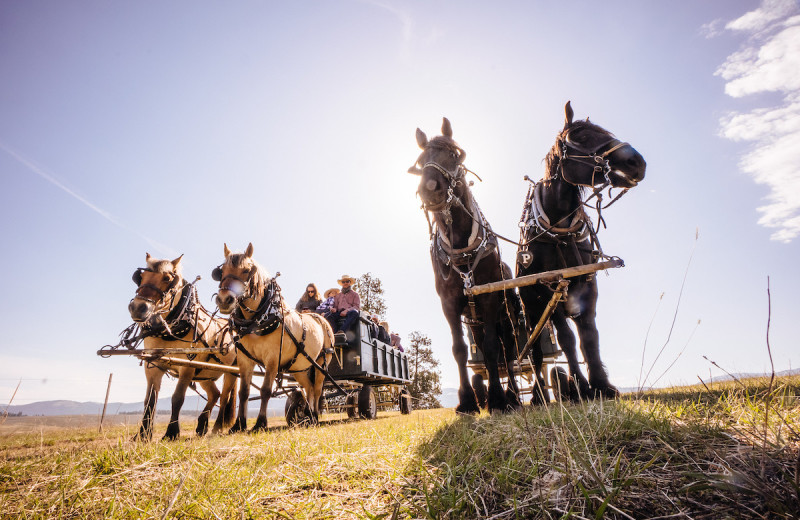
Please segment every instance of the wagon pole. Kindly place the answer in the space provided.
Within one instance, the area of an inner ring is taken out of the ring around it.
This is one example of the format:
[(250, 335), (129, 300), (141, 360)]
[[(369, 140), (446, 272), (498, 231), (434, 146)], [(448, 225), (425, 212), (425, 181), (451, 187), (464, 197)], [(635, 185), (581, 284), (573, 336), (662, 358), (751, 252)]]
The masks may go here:
[(531, 285), (538, 283), (557, 282), (564, 278), (570, 278), (593, 273), (602, 270), (624, 266), (622, 259), (616, 258), (612, 258), (611, 260), (539, 273), (524, 276), (512, 279), (494, 282), (463, 289), (466, 295), (476, 295), (503, 290), (516, 288)]
[(560, 280), (557, 287), (552, 296), (545, 309), (536, 326), (529, 337), (521, 353), (519, 355), (517, 360), (521, 362), (523, 358), (527, 355), (534, 342), (538, 337), (547, 322), (550, 318), (557, 304), (566, 299), (566, 290), (569, 284), (569, 280)]

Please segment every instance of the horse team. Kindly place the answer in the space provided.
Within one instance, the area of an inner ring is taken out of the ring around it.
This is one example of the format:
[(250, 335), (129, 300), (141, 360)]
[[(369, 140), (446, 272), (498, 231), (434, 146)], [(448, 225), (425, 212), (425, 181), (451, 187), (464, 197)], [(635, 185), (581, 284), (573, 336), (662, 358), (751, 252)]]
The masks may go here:
[[(212, 431), (243, 431), (247, 425), (247, 405), (256, 364), (264, 368), (264, 383), (260, 389), (261, 406), (253, 431), (267, 429), (266, 411), (275, 378), (289, 372), (303, 389), (308, 417), (317, 422), (326, 368), (333, 354), (333, 332), (327, 320), (314, 314), (299, 314), (283, 300), (277, 282), (253, 258), (252, 243), (244, 253), (233, 253), (224, 245), (224, 262), (211, 273), (220, 286), (215, 300), (220, 313), (230, 316), (227, 320), (214, 316), (199, 303), (194, 285), (182, 278), (181, 257), (171, 261), (146, 257), (146, 266), (133, 272), (137, 290), (129, 305), (130, 316), (141, 327), (145, 349), (173, 349), (177, 346), (201, 347), (196, 356), (189, 353), (172, 356), (193, 360), (193, 366), (172, 366), (153, 358), (145, 363), (147, 386), (143, 417), (137, 437), (142, 440), (152, 439), (152, 420), (163, 374), (169, 372), (177, 378), (165, 440), (179, 437), (178, 417), (188, 388), (196, 382), (205, 390), (208, 402), (197, 421), (196, 434), (207, 434), (211, 412), (219, 400), (219, 414)], [(484, 357), (489, 378), (487, 403), (490, 413), (521, 407), (520, 392), (514, 377), (517, 349), (516, 335), (520, 333), (517, 317), (524, 311), (527, 334), (540, 318), (557, 287), (540, 284), (467, 297), (465, 288), (512, 278), (510, 267), (500, 259), (498, 239), (473, 197), (466, 179), (465, 152), (453, 139), (451, 123), (444, 118), (441, 135), (430, 139), (418, 128), (415, 137), (422, 152), (409, 172), (420, 176), (418, 192), (430, 224), (431, 253), (436, 289), (452, 335), (452, 352), (459, 368), (458, 413), (477, 413), (480, 407), (467, 372), (467, 350), (461, 323), (468, 325)], [(565, 107), (565, 124), (546, 157), (544, 178), (531, 186), (524, 207), (516, 269), (517, 276), (592, 263), (605, 258), (585, 209), (590, 198), (596, 198), (598, 212), (603, 208), (601, 193), (606, 188), (632, 189), (644, 178), (646, 162), (630, 144), (618, 140), (608, 131), (586, 120), (574, 121), (569, 101)], [(570, 399), (617, 396), (600, 359), (595, 313), (598, 287), (593, 275), (585, 275), (571, 281), (551, 318), (569, 368), (561, 393)], [(537, 384), (534, 400), (548, 399), (542, 372), (542, 351), (536, 339), (532, 351)], [(589, 378), (582, 374), (569, 318), (575, 323)], [(236, 380), (238, 371), (238, 412), (234, 420)], [(500, 364), (507, 374), (507, 389), (502, 388)], [(223, 377), (221, 392), (214, 382)]]

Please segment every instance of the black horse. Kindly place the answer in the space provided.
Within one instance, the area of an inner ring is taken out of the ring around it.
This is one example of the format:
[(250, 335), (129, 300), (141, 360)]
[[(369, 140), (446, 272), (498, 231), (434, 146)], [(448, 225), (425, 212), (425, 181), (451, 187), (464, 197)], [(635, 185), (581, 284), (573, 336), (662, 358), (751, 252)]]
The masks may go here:
[[(421, 176), (418, 192), (425, 211), (433, 214), (433, 223), (430, 227), (432, 260), (436, 289), (452, 334), (452, 351), (458, 366), (460, 382), (458, 394), (459, 402), (456, 411), (462, 413), (477, 413), (479, 409), (467, 371), (467, 346), (463, 338), (462, 319), (470, 326), (477, 343), (482, 350), (489, 378), (488, 405), (490, 412), (519, 407), (519, 391), (513, 375), (514, 352), (516, 348), (513, 327), (506, 304), (513, 305), (514, 294), (496, 292), (470, 297), (465, 296), (464, 288), (510, 278), (510, 269), (502, 263), (497, 245), (497, 239), (473, 197), (465, 177), (467, 170), (463, 165), (466, 154), (452, 138), (452, 130), (449, 120), (443, 118), (442, 135), (429, 140), (420, 129), (416, 129), (416, 141), (423, 151), (409, 172)], [(502, 354), (505, 360), (505, 368), (508, 375), (508, 389), (503, 392), (498, 364)]]
[[(517, 259), (517, 276), (593, 263), (607, 257), (602, 253), (590, 220), (584, 209), (589, 199), (594, 198), (598, 213), (602, 206), (602, 191), (607, 187), (622, 188), (624, 192), (638, 184), (645, 176), (646, 162), (630, 144), (618, 140), (610, 132), (586, 120), (573, 122), (573, 111), (568, 101), (565, 107), (565, 123), (546, 159), (545, 177), (529, 189), (523, 212), (520, 250)], [(616, 397), (619, 392), (609, 381), (599, 353), (599, 338), (595, 320), (598, 291), (594, 274), (573, 278), (567, 289), (567, 299), (557, 305), (552, 318), (557, 334), (557, 340), (568, 361), (571, 381), (561, 378), (561, 383), (569, 385), (571, 398), (599, 396)], [(537, 284), (519, 289), (528, 324), (537, 323), (553, 293), (553, 287)], [(566, 319), (571, 318), (576, 325), (589, 376), (588, 382), (580, 370), (575, 339)], [(537, 341), (533, 350), (535, 367), (541, 384), (542, 353)]]

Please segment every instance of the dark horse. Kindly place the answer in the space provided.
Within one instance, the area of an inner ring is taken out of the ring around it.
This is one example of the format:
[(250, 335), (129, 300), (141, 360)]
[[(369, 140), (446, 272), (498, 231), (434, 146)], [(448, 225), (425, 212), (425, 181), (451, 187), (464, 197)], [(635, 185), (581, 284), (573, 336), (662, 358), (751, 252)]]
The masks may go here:
[[(517, 261), (517, 276), (593, 263), (606, 258), (599, 246), (591, 221), (584, 211), (588, 199), (595, 198), (598, 211), (602, 208), (602, 191), (607, 187), (622, 188), (624, 192), (638, 184), (645, 176), (646, 162), (630, 144), (618, 140), (610, 132), (586, 120), (573, 122), (573, 111), (568, 101), (565, 107), (565, 123), (546, 159), (545, 177), (529, 189), (523, 213), (522, 239)], [(599, 396), (616, 397), (619, 392), (609, 381), (599, 353), (599, 338), (595, 320), (598, 291), (594, 274), (573, 278), (567, 289), (567, 298), (556, 306), (552, 321), (557, 332), (557, 340), (567, 359), (572, 382), (568, 382), (571, 398)], [(519, 289), (528, 325), (537, 323), (553, 293), (553, 287), (537, 284)], [(589, 376), (588, 382), (579, 368), (575, 338), (566, 319), (571, 318), (576, 326)], [(540, 385), (542, 360), (541, 348), (536, 343), (533, 354)], [(593, 193), (584, 201), (584, 196), (590, 189)]]
[[(431, 253), (436, 289), (440, 297), (443, 311), (451, 330), (453, 355), (458, 365), (460, 384), (458, 393), (459, 401), (456, 411), (462, 413), (478, 413), (479, 407), (467, 371), (467, 346), (463, 338), (462, 319), (471, 327), (477, 343), (482, 348), (489, 377), (488, 396), (488, 409), (492, 412), (519, 406), (519, 393), (513, 373), (515, 345), (513, 328), (506, 305), (508, 295), (503, 292), (496, 292), (470, 297), (465, 296), (464, 288), (510, 278), (510, 269), (502, 263), (497, 245), (497, 239), (473, 197), (465, 177), (467, 170), (463, 164), (466, 154), (453, 140), (450, 122), (443, 118), (442, 135), (429, 140), (420, 129), (416, 129), (416, 141), (423, 151), (409, 172), (421, 176), (418, 192), (427, 215), (433, 213), (433, 224), (431, 228)], [(498, 366), (503, 346), (509, 388), (503, 392)]]

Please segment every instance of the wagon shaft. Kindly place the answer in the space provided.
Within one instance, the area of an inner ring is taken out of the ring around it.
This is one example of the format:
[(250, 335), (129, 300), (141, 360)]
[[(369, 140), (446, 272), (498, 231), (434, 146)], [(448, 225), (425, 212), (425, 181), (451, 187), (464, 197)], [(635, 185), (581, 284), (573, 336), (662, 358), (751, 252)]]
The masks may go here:
[(621, 259), (615, 258), (608, 261), (572, 267), (524, 276), (512, 279), (489, 283), (464, 289), (465, 295), (475, 295), (532, 285), (539, 283), (554, 282), (562, 279), (580, 276), (611, 268), (623, 267), (624, 263)]

